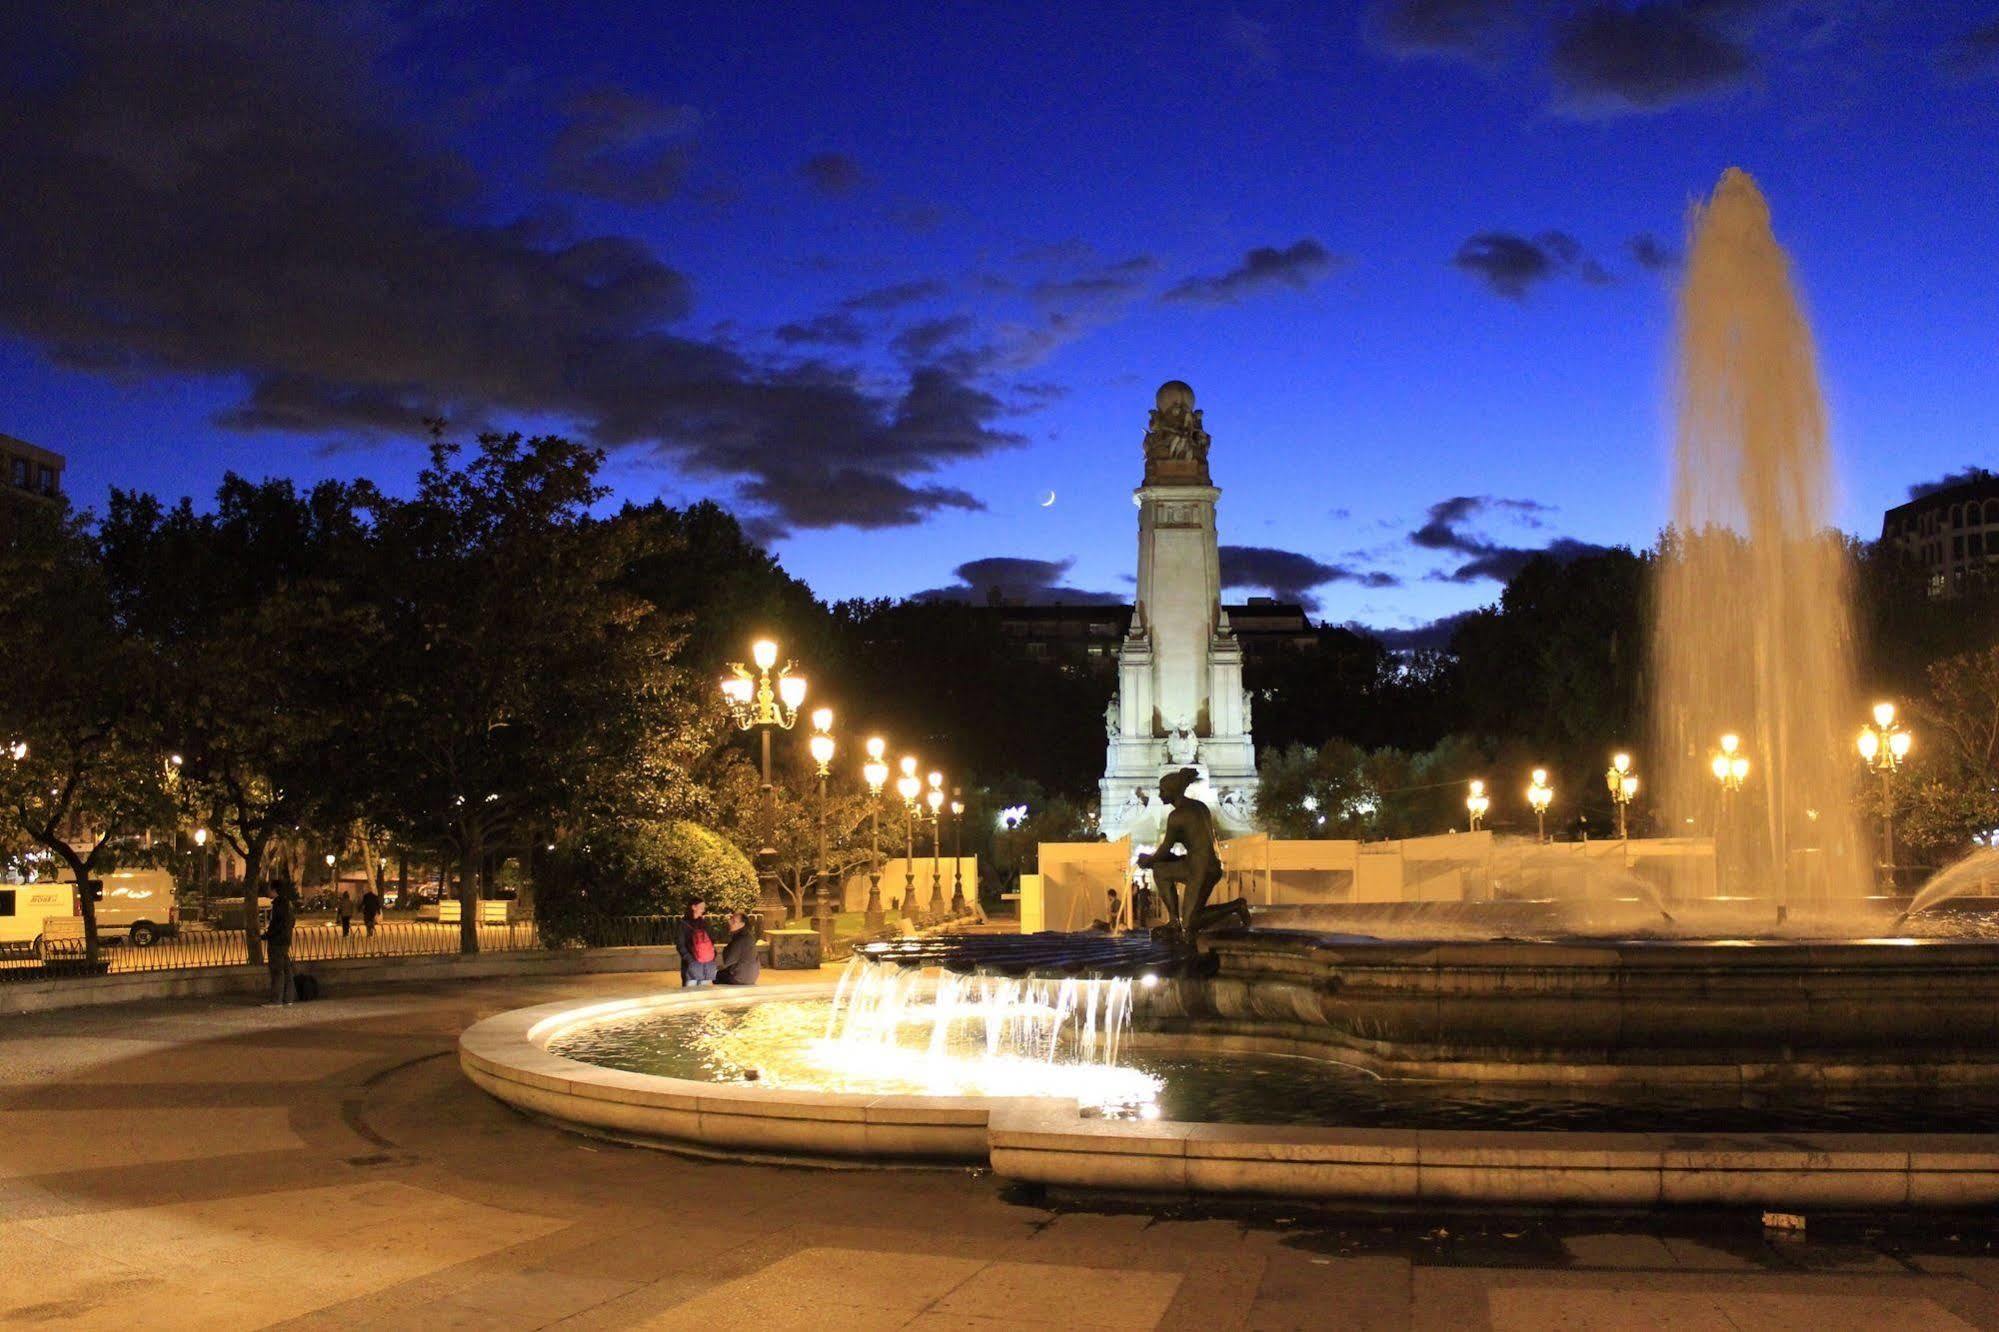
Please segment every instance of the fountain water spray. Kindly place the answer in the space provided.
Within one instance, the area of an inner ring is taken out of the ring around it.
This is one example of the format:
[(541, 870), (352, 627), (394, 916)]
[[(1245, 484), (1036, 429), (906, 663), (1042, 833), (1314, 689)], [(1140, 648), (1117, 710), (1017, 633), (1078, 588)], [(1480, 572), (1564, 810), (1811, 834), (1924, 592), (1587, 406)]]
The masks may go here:
[(1695, 208), (1679, 315), (1679, 411), (1672, 533), (1661, 556), (1654, 640), (1654, 719), (1662, 804), (1676, 824), (1690, 817), (1704, 830), (1718, 827), (1722, 794), (1709, 776), (1710, 749), (1723, 732), (1742, 732), (1761, 777), (1738, 793), (1717, 853), (1781, 901), (1865, 896), (1870, 874), (1850, 796), (1849, 725), (1855, 706), (1848, 558), (1830, 521), (1831, 479), (1824, 410), (1811, 335), (1793, 287), (1788, 259), (1772, 233), (1768, 205), (1747, 173), (1731, 168), (1706, 204)]

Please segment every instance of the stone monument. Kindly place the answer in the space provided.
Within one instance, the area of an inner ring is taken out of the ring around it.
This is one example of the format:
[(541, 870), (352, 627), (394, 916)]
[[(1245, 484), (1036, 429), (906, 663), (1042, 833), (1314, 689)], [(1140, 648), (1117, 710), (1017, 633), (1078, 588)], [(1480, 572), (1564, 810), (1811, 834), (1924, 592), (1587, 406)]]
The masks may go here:
[(1242, 686), (1242, 651), (1221, 604), (1216, 518), (1220, 490), (1212, 484), (1208, 464), (1210, 439), (1190, 386), (1176, 380), (1160, 386), (1144, 440), (1145, 478), (1134, 494), (1140, 512), (1136, 602), (1129, 630), (1119, 650), (1119, 687), (1106, 716), (1107, 762), (1100, 788), (1100, 826), (1108, 837), (1157, 835), (1158, 779), (1168, 771), (1191, 766), (1201, 775), (1199, 795), (1212, 809), (1224, 836), (1252, 830), (1257, 781), (1248, 696)]

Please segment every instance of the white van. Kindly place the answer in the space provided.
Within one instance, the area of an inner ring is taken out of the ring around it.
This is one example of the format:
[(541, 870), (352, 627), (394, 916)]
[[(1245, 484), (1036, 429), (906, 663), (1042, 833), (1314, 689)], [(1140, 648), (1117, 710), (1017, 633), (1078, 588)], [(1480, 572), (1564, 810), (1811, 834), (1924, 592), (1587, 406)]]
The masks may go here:
[(65, 926), (75, 913), (75, 897), (73, 884), (48, 882), (22, 885), (0, 884), (0, 947), (14, 953), (31, 951), (38, 957), (42, 954), (44, 938), (50, 932), (45, 922), (54, 917)]
[[(161, 870), (123, 870), (103, 875), (96, 912), (101, 940), (123, 936), (131, 945), (145, 948), (163, 936), (178, 934), (178, 912), (171, 875)], [(83, 923), (73, 881), (59, 881), (25, 885), (0, 885), (0, 914), (0, 944), (38, 948), (43, 938), (82, 939)], [(12, 911), (5, 909), (11, 899)]]

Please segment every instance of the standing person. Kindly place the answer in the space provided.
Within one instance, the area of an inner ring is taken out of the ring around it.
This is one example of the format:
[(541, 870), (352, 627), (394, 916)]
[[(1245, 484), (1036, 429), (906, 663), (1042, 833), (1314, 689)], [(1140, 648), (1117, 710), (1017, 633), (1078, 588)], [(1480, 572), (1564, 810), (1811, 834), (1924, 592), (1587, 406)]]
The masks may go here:
[(365, 891), (361, 900), (361, 911), (366, 933), (370, 936), (374, 935), (377, 922), (383, 910), (382, 898), (375, 888), (371, 887)]
[(280, 877), (272, 882), (272, 905), (268, 922), (262, 936), (266, 944), (267, 965), (271, 980), (271, 1004), (282, 1005), (291, 1003), (293, 998), (293, 983), (291, 949), (297, 907), (295, 889), (288, 878)]
[(732, 911), (728, 917), (730, 932), (722, 953), (720, 968), (716, 976), (716, 983), (731, 985), (756, 985), (760, 975), (760, 960), (757, 944), (757, 930), (741, 911)]
[(682, 984), (687, 988), (698, 988), (711, 985), (716, 977), (717, 959), (715, 945), (706, 920), (706, 905), (704, 899), (696, 898), (688, 906), (680, 924), (676, 945), (680, 960)]
[(343, 937), (351, 935), (352, 921), (354, 905), (350, 891), (344, 886), (338, 890), (335, 902), (335, 911), (340, 930)]

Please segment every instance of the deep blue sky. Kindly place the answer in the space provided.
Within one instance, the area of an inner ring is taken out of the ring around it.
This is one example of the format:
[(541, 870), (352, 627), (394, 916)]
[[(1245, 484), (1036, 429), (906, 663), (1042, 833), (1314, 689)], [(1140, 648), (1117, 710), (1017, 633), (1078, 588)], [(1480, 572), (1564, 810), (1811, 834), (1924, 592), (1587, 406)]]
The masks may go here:
[(1224, 538), (1239, 576), (1315, 597), (1323, 617), (1404, 629), (1491, 599), (1517, 551), (1563, 542), (1647, 544), (1663, 520), (1673, 269), (1688, 207), (1731, 164), (1757, 176), (1797, 265), (1819, 336), (1849, 528), (1870, 535), (1910, 485), (1999, 455), (1999, 5), (1750, 3), (1607, 5), (1434, 0), (1376, 6), (409, 5), (277, 10), (232, 2), (73, 22), (58, 5), (0, 34), (0, 429), (67, 453), (71, 494), (92, 507), (115, 485), (206, 497), (224, 471), (410, 481), (423, 416), (566, 430), (607, 444), (618, 497), (719, 498), (772, 534), (786, 565), (827, 596), (906, 594), (952, 584), (969, 561), (976, 579), (1119, 592), (1134, 563), (1132, 488), (1151, 390), (1169, 376), (1194, 384), (1212, 434)]

